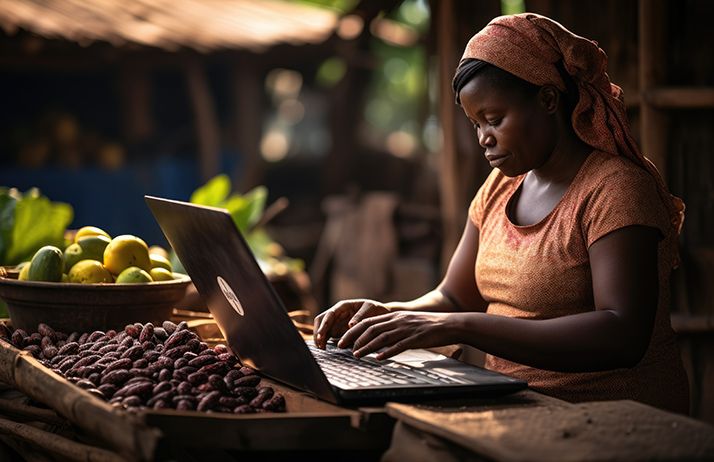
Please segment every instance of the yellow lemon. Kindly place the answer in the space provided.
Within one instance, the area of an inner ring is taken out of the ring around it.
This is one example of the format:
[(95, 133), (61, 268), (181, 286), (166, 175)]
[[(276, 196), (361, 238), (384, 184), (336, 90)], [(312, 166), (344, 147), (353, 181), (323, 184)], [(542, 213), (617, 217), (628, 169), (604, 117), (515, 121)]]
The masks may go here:
[(70, 245), (65, 249), (64, 253), (65, 271), (68, 271), (75, 264), (79, 261), (89, 259), (103, 262), (103, 258), (104, 250), (111, 240), (107, 237), (102, 235), (96, 235), (82, 238), (78, 241)]
[(167, 250), (164, 248), (158, 245), (154, 245), (149, 248), (149, 250), (150, 254), (154, 254), (159, 255), (167, 259), (169, 258), (169, 254)]
[(99, 235), (104, 236), (110, 239), (112, 238), (108, 233), (101, 229), (97, 227), (93, 226), (84, 226), (77, 231), (74, 237), (74, 242), (78, 242), (80, 239), (91, 236), (95, 236)]
[(140, 268), (135, 266), (131, 266), (123, 270), (117, 277), (115, 282), (120, 284), (123, 283), (127, 284), (136, 283), (144, 283), (153, 282), (152, 278), (149, 273), (144, 270)]
[(165, 257), (161, 255), (157, 254), (150, 253), (150, 257), (152, 268), (163, 268), (170, 272), (173, 272), (172, 266), (169, 260)]
[(147, 272), (151, 270), (152, 267), (147, 244), (141, 239), (132, 235), (121, 235), (111, 240), (104, 250), (103, 259), (104, 265), (112, 274), (117, 275), (127, 268), (135, 266)]
[(22, 267), (19, 274), (18, 279), (24, 281), (29, 280), (29, 272), (30, 266), (29, 262), (26, 262)]
[(81, 260), (73, 265), (68, 274), (68, 281), (72, 283), (80, 283), (84, 284), (99, 283), (112, 283), (112, 277), (108, 270), (98, 261), (94, 260)]
[(171, 272), (165, 268), (161, 267), (156, 267), (151, 269), (149, 273), (153, 280), (154, 281), (166, 281), (173, 280), (173, 276)]

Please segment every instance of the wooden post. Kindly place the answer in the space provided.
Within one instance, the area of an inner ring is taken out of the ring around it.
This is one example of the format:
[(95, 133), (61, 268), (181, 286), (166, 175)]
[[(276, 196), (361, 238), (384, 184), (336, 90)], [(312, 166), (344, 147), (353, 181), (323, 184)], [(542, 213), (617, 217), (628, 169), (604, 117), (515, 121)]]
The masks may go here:
[(641, 100), (641, 145), (643, 153), (655, 164), (663, 178), (667, 181), (667, 120), (665, 112), (651, 103), (647, 96), (654, 88), (664, 83), (666, 63), (665, 59), (666, 39), (667, 35), (665, 18), (666, 12), (666, 3), (662, 0), (640, 0), (639, 7), (639, 81)]
[(242, 165), (238, 166), (234, 174), (238, 191), (246, 191), (264, 182), (264, 162), (261, 156), (260, 149), (261, 135), (262, 137), (263, 104), (261, 96), (263, 94), (262, 83), (258, 70), (250, 59), (238, 59), (232, 69), (232, 77), (231, 81), (233, 86), (234, 115), (233, 130), (236, 135), (236, 145), (242, 158)]
[(444, 235), (443, 239), (441, 257), (441, 266), (442, 272), (446, 269), (451, 255), (457, 246), (460, 234), (460, 181), (456, 140), (456, 130), (450, 81), (456, 61), (456, 24), (454, 16), (455, 8), (453, 0), (442, 0), (436, 4), (437, 8), (437, 49), (439, 76), (439, 112), (441, 121), (443, 140), (440, 158), (440, 197)]
[(218, 122), (205, 70), (200, 59), (190, 59), (186, 65), (185, 70), (189, 95), (194, 112), (194, 121), (198, 144), (200, 171), (202, 181), (206, 181), (220, 172), (220, 142)]
[(122, 108), (122, 122), (126, 139), (132, 143), (143, 141), (151, 135), (155, 128), (151, 107), (151, 83), (147, 66), (130, 61), (120, 67), (119, 84)]

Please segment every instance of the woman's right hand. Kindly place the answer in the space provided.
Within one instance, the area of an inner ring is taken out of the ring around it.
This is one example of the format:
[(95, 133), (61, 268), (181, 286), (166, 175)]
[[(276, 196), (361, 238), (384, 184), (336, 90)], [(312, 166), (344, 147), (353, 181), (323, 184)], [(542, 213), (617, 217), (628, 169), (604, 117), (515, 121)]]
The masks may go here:
[(341, 337), (347, 330), (355, 325), (363, 319), (374, 316), (384, 314), (389, 312), (385, 304), (373, 300), (363, 299), (356, 299), (354, 300), (347, 300), (339, 302), (329, 309), (316, 317), (314, 323), (314, 342), (317, 347), (325, 349), (327, 342), (330, 338)]

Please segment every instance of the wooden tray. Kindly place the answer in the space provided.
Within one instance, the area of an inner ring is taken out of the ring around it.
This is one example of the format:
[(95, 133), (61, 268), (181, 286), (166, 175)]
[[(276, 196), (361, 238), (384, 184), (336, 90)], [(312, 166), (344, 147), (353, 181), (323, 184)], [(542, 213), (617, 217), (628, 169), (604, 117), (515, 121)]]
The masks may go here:
[(217, 448), (259, 451), (342, 450), (387, 449), (394, 421), (380, 408), (347, 409), (320, 401), (304, 393), (263, 378), (264, 382), (285, 396), (287, 412), (239, 415), (235, 414), (148, 410), (129, 412), (114, 407), (76, 386), (43, 366), (27, 352), (19, 350), (0, 338), (0, 381), (7, 383), (35, 400), (48, 406), (105, 446), (129, 460), (154, 461), (164, 445), (199, 448)]

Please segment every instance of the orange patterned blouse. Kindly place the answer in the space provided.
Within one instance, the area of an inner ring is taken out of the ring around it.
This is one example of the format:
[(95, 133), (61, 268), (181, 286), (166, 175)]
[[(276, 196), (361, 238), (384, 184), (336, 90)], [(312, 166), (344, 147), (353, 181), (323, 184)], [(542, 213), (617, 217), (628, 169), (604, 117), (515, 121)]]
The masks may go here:
[(671, 265), (667, 246), (673, 245), (668, 215), (659, 198), (654, 181), (648, 173), (623, 157), (597, 152), (589, 155), (556, 207), (541, 222), (526, 226), (513, 225), (506, 213), (508, 202), (526, 176), (511, 178), (494, 169), (477, 193), (469, 210), (470, 218), (479, 230), (479, 247), (475, 270), (477, 287), (488, 304), (487, 313), (527, 319), (547, 319), (595, 310), (588, 249), (592, 243), (612, 231), (631, 225), (644, 225), (659, 229), (664, 237), (659, 244), (659, 302), (652, 336), (645, 356), (636, 367), (597, 372), (577, 373), (548, 371), (522, 365), (487, 354), (486, 367), (527, 381), (532, 389), (570, 401), (631, 399), (676, 412), (688, 413), (688, 383), (669, 318), (669, 280)]

